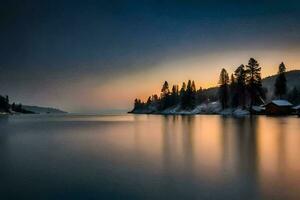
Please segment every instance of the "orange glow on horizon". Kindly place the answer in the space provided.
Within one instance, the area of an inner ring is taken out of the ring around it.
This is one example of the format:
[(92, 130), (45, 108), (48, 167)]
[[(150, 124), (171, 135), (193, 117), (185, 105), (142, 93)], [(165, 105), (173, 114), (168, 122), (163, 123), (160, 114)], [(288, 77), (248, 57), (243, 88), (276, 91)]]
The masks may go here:
[(259, 62), (262, 69), (261, 73), (263, 78), (276, 74), (278, 69), (279, 64), (283, 61), (286, 65), (288, 71), (298, 69), (300, 65), (300, 60), (298, 56), (298, 51), (295, 50), (288, 52), (266, 50), (264, 51), (227, 52), (225, 52), (212, 54), (199, 56), (200, 55), (192, 55), (188, 57), (178, 58), (158, 63), (154, 66), (143, 66), (144, 70), (133, 71), (114, 78), (104, 84), (99, 85), (95, 85), (89, 93), (90, 100), (90, 104), (96, 107), (100, 106), (104, 108), (110, 107), (119, 108), (131, 108), (133, 100), (136, 98), (146, 101), (148, 97), (154, 94), (160, 95), (161, 88), (164, 81), (168, 81), (171, 90), (173, 84), (177, 84), (180, 90), (183, 81), (194, 80), (198, 90), (201, 87), (205, 89), (212, 87), (218, 86), (218, 81), (220, 70), (224, 67), (230, 75), (241, 64), (246, 65), (250, 57), (254, 57)]

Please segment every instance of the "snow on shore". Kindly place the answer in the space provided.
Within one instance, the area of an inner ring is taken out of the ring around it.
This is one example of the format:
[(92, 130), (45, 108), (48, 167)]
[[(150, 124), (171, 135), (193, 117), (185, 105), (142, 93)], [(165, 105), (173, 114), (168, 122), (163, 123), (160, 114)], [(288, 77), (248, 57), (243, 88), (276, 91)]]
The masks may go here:
[(131, 113), (140, 114), (154, 114), (173, 115), (185, 115), (204, 114), (214, 114), (225, 115), (229, 115), (238, 116), (236, 117), (248, 115), (251, 113), (249, 111), (241, 109), (242, 108), (232, 109), (224, 109), (223, 111), (219, 102), (211, 102), (209, 103), (204, 103), (195, 107), (194, 109), (190, 110), (185, 110), (181, 109), (179, 105), (174, 107), (169, 108), (162, 111), (158, 111), (149, 109), (145, 110), (136, 110)]
[(8, 115), (9, 113), (4, 112), (0, 112), (0, 115)]

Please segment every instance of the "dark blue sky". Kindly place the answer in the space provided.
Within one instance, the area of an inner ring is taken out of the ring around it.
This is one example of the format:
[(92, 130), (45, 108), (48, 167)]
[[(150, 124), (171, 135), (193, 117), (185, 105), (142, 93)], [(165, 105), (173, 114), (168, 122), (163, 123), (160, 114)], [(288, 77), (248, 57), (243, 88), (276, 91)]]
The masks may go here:
[[(271, 50), (287, 52), (298, 51), (300, 41), (300, 4), (295, 1), (205, 1), (188, 0), (158, 1), (143, 0), (131, 1), (119, 1), (115, 0), (103, 1), (67, 1), (63, 0), (25, 1), (11, 1), (1, 1), (0, 10), (0, 92), (13, 96), (15, 100), (31, 104), (39, 104), (54, 105), (73, 110), (80, 106), (84, 109), (102, 108), (101, 103), (102, 96), (98, 95), (91, 103), (85, 102), (91, 106), (84, 105), (85, 99), (81, 95), (89, 96), (97, 88), (103, 85), (108, 91), (107, 81), (113, 84), (114, 80), (119, 80), (126, 76), (129, 80), (131, 74), (142, 73), (146, 76), (161, 67), (161, 63), (188, 57), (207, 55), (213, 53), (221, 54), (227, 51), (249, 51)], [(108, 104), (104, 107), (127, 107), (127, 104)], [(207, 67), (199, 64), (199, 69)], [(178, 70), (170, 66), (168, 70)]]

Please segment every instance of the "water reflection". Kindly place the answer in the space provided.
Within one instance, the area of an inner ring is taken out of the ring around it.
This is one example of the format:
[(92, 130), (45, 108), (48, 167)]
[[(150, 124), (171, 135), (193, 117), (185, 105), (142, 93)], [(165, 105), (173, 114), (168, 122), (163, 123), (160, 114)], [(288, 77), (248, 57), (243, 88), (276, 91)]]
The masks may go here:
[(300, 159), (298, 156), (300, 152), (300, 136), (296, 128), (299, 123), (296, 118), (276, 118), (260, 117), (234, 118), (210, 116), (203, 117), (187, 116), (164, 116), (162, 119), (162, 154), (165, 171), (177, 173), (184, 171), (185, 177), (189, 176), (195, 182), (195, 176), (202, 179), (197, 181), (203, 184), (208, 184), (216, 186), (235, 182), (235, 187), (239, 188), (249, 199), (253, 199), (261, 197), (265, 198), (280, 199), (284, 198), (292, 199), (300, 197), (300, 193), (295, 189), (300, 182)]
[(259, 116), (236, 118), (216, 116), (172, 116), (138, 115), (118, 116), (61, 116), (57, 118), (53, 117), (41, 116), (39, 120), (35, 117), (14, 116), (7, 118), (0, 118), (0, 177), (5, 181), (0, 190), (4, 192), (10, 191), (14, 194), (23, 197), (33, 197), (37, 191), (42, 194), (41, 199), (75, 199), (79, 197), (102, 197), (106, 199), (139, 199), (300, 199), (300, 191), (298, 187), (300, 183), (300, 126), (299, 119), (295, 117), (278, 118)]
[(267, 118), (259, 131), (259, 149), (260, 163), (259, 168), (260, 176), (260, 180), (264, 196), (271, 199), (299, 199), (299, 189), (298, 187), (300, 183), (300, 161), (299, 156), (300, 150), (299, 121), (295, 118), (290, 119), (282, 118)]

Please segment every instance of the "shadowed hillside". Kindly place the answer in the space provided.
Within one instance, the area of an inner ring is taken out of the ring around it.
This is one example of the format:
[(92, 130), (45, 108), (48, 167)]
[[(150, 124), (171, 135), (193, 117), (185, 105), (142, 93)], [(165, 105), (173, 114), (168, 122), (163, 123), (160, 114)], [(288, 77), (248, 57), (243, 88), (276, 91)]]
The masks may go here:
[[(293, 89), (294, 87), (298, 87), (296, 88), (300, 89), (300, 70), (293, 70), (285, 73), (286, 78), (287, 82), (287, 85), (288, 91)], [(262, 80), (263, 87), (267, 88), (268, 91), (267, 96), (269, 98), (271, 98), (273, 94), (274, 88), (275, 80), (277, 76), (278, 75), (274, 75), (267, 77)]]

